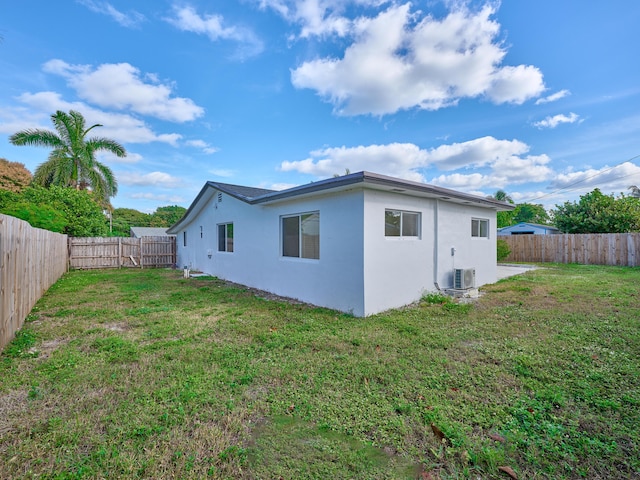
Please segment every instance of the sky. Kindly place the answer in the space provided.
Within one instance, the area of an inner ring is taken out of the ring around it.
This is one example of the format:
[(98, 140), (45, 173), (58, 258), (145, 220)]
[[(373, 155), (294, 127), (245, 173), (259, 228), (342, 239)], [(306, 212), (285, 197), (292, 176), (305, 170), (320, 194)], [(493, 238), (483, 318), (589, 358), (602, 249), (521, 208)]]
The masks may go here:
[(158, 206), (177, 205), (188, 207), (207, 180), (279, 190), (350, 172), (369, 171), (484, 196), (504, 190), (517, 202), (541, 203), (548, 209), (595, 189), (619, 195), (640, 182), (640, 43), (637, 33), (640, 5), (637, 0), (510, 0), (498, 1), (272, 0), (108, 0), (0, 0), (0, 157), (23, 163), (31, 172), (49, 156), (46, 148), (12, 146), (8, 136), (26, 128), (53, 129), (49, 116), (58, 110), (82, 112), (89, 125), (102, 124), (89, 134), (115, 139), (127, 149), (127, 158), (100, 154), (97, 159), (112, 168), (120, 187), (112, 205), (152, 213)]

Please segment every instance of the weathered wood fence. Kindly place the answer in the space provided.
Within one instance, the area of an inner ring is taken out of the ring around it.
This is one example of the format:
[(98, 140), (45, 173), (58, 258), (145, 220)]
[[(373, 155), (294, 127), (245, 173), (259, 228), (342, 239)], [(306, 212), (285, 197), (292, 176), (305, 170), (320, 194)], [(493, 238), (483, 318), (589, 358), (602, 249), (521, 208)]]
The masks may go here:
[(120, 237), (70, 237), (68, 242), (69, 254), (69, 267), (75, 269), (88, 269), (134, 267), (140, 268), (149, 267), (173, 267), (176, 262), (176, 237), (164, 236), (156, 237), (142, 237), (138, 238)]
[(49, 231), (31, 227), (28, 222), (9, 216), (0, 214), (0, 350), (11, 341), (16, 331), (21, 328), (27, 316), (35, 304), (51, 285), (57, 281), (67, 269), (67, 236)]
[(507, 242), (512, 252), (504, 261), (525, 262), (542, 262), (629, 266), (640, 266), (640, 233), (627, 233), (625, 234), (567, 234), (545, 235), (516, 235), (499, 237)]

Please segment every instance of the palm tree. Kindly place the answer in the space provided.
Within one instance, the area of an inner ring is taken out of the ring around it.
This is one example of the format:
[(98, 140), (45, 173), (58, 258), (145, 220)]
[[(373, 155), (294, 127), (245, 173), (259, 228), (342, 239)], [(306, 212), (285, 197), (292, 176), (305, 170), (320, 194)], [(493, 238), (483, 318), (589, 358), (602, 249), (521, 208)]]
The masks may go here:
[(117, 182), (110, 168), (96, 160), (95, 153), (101, 150), (109, 151), (119, 157), (126, 157), (126, 152), (123, 146), (111, 139), (100, 137), (85, 138), (92, 129), (103, 125), (97, 124), (87, 128), (82, 114), (72, 110), (68, 113), (58, 110), (51, 118), (56, 131), (37, 129), (27, 129), (16, 133), (8, 139), (14, 145), (42, 146), (53, 149), (45, 162), (39, 165), (34, 172), (33, 182), (47, 187), (53, 185), (91, 190), (100, 202), (109, 205), (109, 198), (117, 194)]
[(634, 185), (631, 186), (627, 188), (632, 191), (630, 195), (633, 197), (640, 198), (640, 189), (638, 186)]
[(508, 194), (503, 190), (498, 190), (493, 194), (488, 197), (499, 201), (511, 203), (513, 204), (514, 202), (510, 195)]

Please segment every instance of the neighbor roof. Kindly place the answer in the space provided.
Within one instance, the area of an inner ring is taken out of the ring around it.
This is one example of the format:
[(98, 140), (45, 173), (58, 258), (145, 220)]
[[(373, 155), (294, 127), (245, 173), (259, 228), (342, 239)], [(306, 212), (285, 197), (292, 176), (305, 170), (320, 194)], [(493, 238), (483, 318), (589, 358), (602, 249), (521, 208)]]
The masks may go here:
[(413, 196), (441, 199), (455, 203), (479, 205), (501, 211), (513, 210), (515, 205), (493, 199), (470, 194), (426, 184), (364, 171), (310, 183), (280, 191), (249, 187), (209, 181), (205, 185), (182, 218), (166, 231), (170, 233), (176, 233), (179, 226), (198, 210), (199, 201), (213, 189), (226, 193), (249, 204), (270, 204), (290, 199), (310, 196), (327, 191), (344, 191), (359, 185), (374, 189), (400, 193)]
[(167, 228), (163, 227), (130, 227), (131, 236), (138, 238), (145, 236), (168, 236)]

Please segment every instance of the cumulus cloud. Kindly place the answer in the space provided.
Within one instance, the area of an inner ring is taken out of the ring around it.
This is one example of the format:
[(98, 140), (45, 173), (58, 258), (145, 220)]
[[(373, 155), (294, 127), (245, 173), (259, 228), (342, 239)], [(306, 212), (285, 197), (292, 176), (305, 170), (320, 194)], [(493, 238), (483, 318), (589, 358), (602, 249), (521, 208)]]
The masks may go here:
[(561, 99), (569, 95), (570, 95), (570, 91), (565, 89), (564, 89), (557, 92), (546, 97), (540, 98), (536, 101), (536, 105), (548, 103), (556, 101)]
[(559, 124), (581, 122), (580, 116), (572, 112), (568, 115), (560, 114), (553, 116), (549, 116), (542, 120), (534, 123), (534, 127), (535, 126), (541, 129), (544, 128), (556, 128)]
[(200, 149), (207, 154), (212, 154), (217, 152), (220, 150), (216, 147), (212, 146), (206, 142), (202, 140), (196, 139), (198, 140), (190, 140), (185, 142), (185, 145), (188, 146)]
[(110, 2), (95, 0), (75, 0), (80, 4), (86, 7), (93, 12), (109, 16), (110, 17), (119, 24), (124, 27), (131, 28), (136, 27), (145, 20), (145, 16), (137, 11), (131, 11), (124, 13), (118, 10), (109, 3)]
[(346, 115), (370, 114), (382, 115), (413, 108), (435, 110), (453, 105), (463, 98), (485, 97), (496, 103), (522, 103), (541, 94), (545, 88), (542, 74), (536, 66), (501, 66), (506, 52), (498, 38), (500, 25), (491, 19), (496, 10), (488, 5), (475, 13), (465, 8), (457, 8), (441, 19), (428, 15), (419, 20), (420, 12), (411, 12), (411, 4), (402, 5), (394, 5), (372, 17), (358, 17), (350, 30), (354, 40), (341, 58), (324, 57), (305, 62), (291, 71), (291, 81), (296, 88), (309, 88), (334, 105), (336, 113)]
[(282, 162), (279, 168), (283, 171), (295, 171), (320, 177), (329, 177), (335, 174), (340, 174), (347, 169), (353, 172), (365, 170), (420, 182), (427, 181), (424, 171), (431, 170), (449, 171), (472, 168), (477, 169), (483, 168), (487, 173), (474, 172), (470, 174), (458, 172), (436, 176), (428, 181), (438, 185), (466, 190), (531, 182), (541, 182), (553, 177), (553, 170), (547, 165), (551, 162), (547, 155), (528, 155), (529, 146), (517, 140), (499, 140), (489, 136), (464, 142), (443, 145), (427, 150), (410, 143), (399, 143), (352, 147), (338, 147), (326, 148), (312, 152), (309, 158), (300, 161)]
[(604, 166), (599, 169), (589, 168), (582, 171), (572, 171), (561, 173), (555, 176), (549, 188), (554, 189), (574, 188), (589, 191), (596, 187), (601, 189), (604, 193), (611, 192), (628, 192), (629, 185), (633, 184), (637, 185), (640, 184), (640, 166), (634, 163), (628, 161), (612, 167), (608, 166)]
[[(21, 102), (41, 112), (46, 113), (48, 120), (51, 113), (60, 110), (66, 111), (73, 110), (81, 112), (85, 118), (88, 125), (99, 123), (104, 126), (99, 129), (100, 136), (114, 139), (122, 143), (140, 143), (161, 142), (176, 146), (182, 136), (176, 133), (162, 134), (156, 133), (141, 120), (126, 114), (107, 112), (94, 108), (82, 102), (70, 102), (63, 100), (60, 94), (55, 92), (39, 92), (34, 94), (30, 93), (25, 93), (16, 98)], [(50, 121), (41, 128), (52, 129)], [(34, 128), (33, 124), (27, 128)]]
[(131, 186), (154, 186), (166, 188), (175, 188), (184, 186), (184, 182), (182, 180), (167, 173), (158, 171), (156, 171), (145, 174), (134, 172), (124, 172), (119, 174), (118, 179), (121, 184)]
[(372, 6), (379, 6), (388, 2), (384, 0), (260, 0), (260, 7), (273, 9), (289, 22), (299, 24), (301, 28), (299, 38), (307, 38), (315, 36), (322, 36), (335, 35), (342, 37), (348, 34), (353, 27), (353, 20), (345, 16), (346, 9), (354, 5), (363, 7)]
[(237, 52), (237, 56), (242, 59), (260, 54), (264, 49), (263, 43), (252, 31), (247, 28), (239, 26), (227, 26), (225, 20), (221, 15), (211, 14), (200, 15), (192, 6), (180, 6), (174, 5), (173, 10), (173, 16), (165, 19), (171, 24), (180, 30), (207, 36), (211, 41), (226, 40), (234, 41), (241, 44)]
[(127, 63), (111, 64), (103, 64), (96, 67), (89, 65), (73, 65), (58, 59), (54, 59), (45, 63), (43, 67), (44, 72), (60, 75), (65, 78), (69, 86), (73, 88), (81, 99), (103, 107), (121, 110), (129, 109), (134, 112), (174, 122), (183, 122), (193, 120), (204, 114), (204, 109), (194, 103), (191, 99), (172, 96), (173, 85), (160, 83), (155, 75), (151, 74), (144, 75), (135, 67)]

